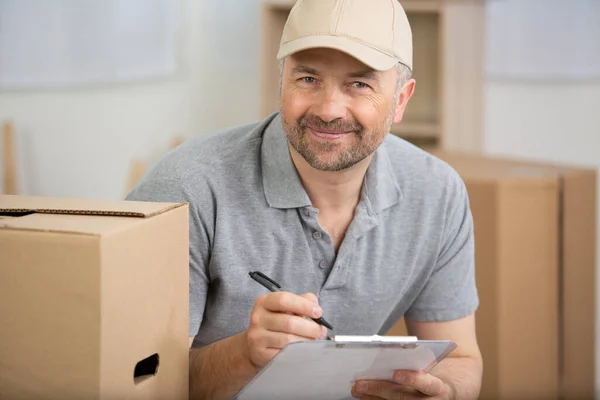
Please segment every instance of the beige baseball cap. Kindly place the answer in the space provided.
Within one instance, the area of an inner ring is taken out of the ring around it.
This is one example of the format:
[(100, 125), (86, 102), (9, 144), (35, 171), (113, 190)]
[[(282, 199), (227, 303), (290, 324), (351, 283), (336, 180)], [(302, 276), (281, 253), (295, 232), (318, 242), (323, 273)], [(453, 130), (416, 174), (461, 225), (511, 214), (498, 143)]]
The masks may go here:
[(412, 69), (412, 35), (410, 25), (405, 12), (398, 0), (297, 0), (290, 13), (284, 28), (277, 58), (281, 59), (296, 52), (312, 48), (332, 48), (348, 54), (375, 70), (388, 70), (400, 62)]

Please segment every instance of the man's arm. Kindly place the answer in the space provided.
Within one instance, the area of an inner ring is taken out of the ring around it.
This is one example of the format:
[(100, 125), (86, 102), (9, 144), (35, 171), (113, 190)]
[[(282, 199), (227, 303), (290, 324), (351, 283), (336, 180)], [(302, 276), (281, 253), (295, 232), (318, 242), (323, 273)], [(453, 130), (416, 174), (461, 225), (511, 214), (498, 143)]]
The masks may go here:
[(249, 354), (243, 353), (246, 346), (245, 332), (233, 336), (200, 348), (190, 348), (194, 338), (190, 338), (189, 369), (190, 388), (189, 399), (230, 399), (259, 371), (251, 364)]
[[(218, 400), (231, 398), (248, 382), (284, 347), (290, 342), (312, 340), (325, 337), (327, 332), (325, 328), (305, 317), (319, 318), (323, 312), (315, 295), (311, 293), (300, 295), (284, 292), (276, 292), (260, 296), (255, 302), (250, 317), (248, 330), (198, 349), (191, 348), (189, 358), (189, 379), (190, 399), (205, 399)], [(191, 347), (193, 338), (189, 338)]]
[[(410, 320), (406, 320), (408, 334), (416, 336), (421, 340), (453, 340), (458, 346), (447, 358), (443, 360), (431, 370), (430, 374), (439, 378), (452, 389), (452, 399), (477, 399), (480, 393), (483, 365), (482, 358), (476, 337), (475, 324), (475, 315), (471, 315), (454, 321), (440, 322), (425, 322)], [(417, 374), (407, 377), (406, 384), (415, 379)]]
[(416, 336), (421, 340), (451, 340), (459, 344), (456, 350), (439, 363), (428, 373), (416, 371), (395, 371), (393, 378), (395, 382), (383, 381), (359, 381), (352, 387), (352, 395), (357, 398), (362, 399), (408, 400), (430, 398), (449, 400), (477, 399), (480, 391), (482, 372), (482, 358), (476, 340), (475, 332), (474, 315), (456, 320), (445, 322), (423, 322), (412, 320), (406, 320), (409, 335)]

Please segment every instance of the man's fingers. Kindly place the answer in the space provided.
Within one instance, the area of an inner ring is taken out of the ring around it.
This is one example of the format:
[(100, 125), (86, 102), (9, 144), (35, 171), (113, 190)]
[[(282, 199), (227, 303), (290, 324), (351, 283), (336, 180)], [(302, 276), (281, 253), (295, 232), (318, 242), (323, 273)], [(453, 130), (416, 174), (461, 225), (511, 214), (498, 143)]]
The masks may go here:
[(307, 339), (321, 339), (326, 333), (326, 329), (313, 321), (300, 316), (277, 313), (269, 313), (263, 315), (262, 327), (270, 331), (294, 334)]
[(411, 388), (427, 396), (433, 397), (443, 395), (447, 387), (443, 381), (432, 375), (427, 373), (416, 371), (395, 371), (393, 379), (400, 385)]
[(260, 350), (253, 350), (253, 354), (251, 356), (251, 363), (257, 368), (261, 368), (269, 362), (281, 349), (265, 348), (260, 348)]
[(308, 318), (319, 318), (322, 314), (322, 310), (318, 305), (316, 297), (308, 294), (301, 296), (287, 292), (276, 292), (260, 296), (255, 302), (249, 320), (249, 327), (246, 334), (248, 349), (251, 363), (256, 366), (262, 367), (281, 349), (292, 342), (314, 340), (324, 338), (327, 332), (325, 328)]
[(274, 332), (269, 332), (263, 336), (261, 345), (266, 348), (273, 349), (281, 349), (290, 343), (294, 342), (311, 340), (311, 339), (304, 337), (288, 333)]
[(317, 296), (313, 293), (306, 293), (299, 296), (302, 297), (317, 305), (318, 305), (318, 300)]
[(265, 295), (262, 299), (262, 304), (265, 309), (272, 312), (287, 313), (291, 313), (312, 318), (319, 318), (323, 312), (320, 306), (314, 302), (295, 294), (287, 292), (278, 292)]
[(403, 400), (405, 394), (401, 386), (393, 382), (369, 380), (370, 381), (359, 381), (352, 387), (351, 396), (362, 399), (375, 399), (398, 400)]
[(396, 371), (394, 378), (395, 382), (383, 381), (359, 381), (352, 387), (352, 396), (359, 398), (369, 398), (367, 396), (389, 400), (405, 400), (417, 398), (422, 398), (423, 396), (432, 397), (444, 396), (447, 386), (438, 378), (432, 375), (426, 373), (413, 371)]

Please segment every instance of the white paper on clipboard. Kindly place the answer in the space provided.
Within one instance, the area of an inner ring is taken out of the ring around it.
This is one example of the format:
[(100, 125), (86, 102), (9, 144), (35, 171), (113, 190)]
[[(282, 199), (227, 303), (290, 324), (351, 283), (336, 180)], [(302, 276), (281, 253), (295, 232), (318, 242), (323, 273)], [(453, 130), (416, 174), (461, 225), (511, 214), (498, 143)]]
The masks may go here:
[(421, 341), (417, 340), (397, 341), (355, 341), (319, 340), (313, 341), (290, 343), (275, 356), (237, 395), (236, 400), (278, 399), (283, 400), (325, 399), (332, 400), (352, 400), (351, 388), (354, 381), (362, 379), (392, 380), (393, 372), (399, 369), (428, 371), (457, 347), (453, 341)]

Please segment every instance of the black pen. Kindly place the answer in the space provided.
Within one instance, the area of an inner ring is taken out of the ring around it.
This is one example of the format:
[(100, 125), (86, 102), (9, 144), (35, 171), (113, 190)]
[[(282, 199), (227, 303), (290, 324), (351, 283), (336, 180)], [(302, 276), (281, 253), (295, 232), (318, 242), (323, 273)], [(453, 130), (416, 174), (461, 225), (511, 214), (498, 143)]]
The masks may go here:
[[(249, 272), (250, 277), (266, 288), (272, 292), (277, 292), (281, 291), (281, 286), (276, 282), (262, 273), (258, 271), (254, 272)], [(330, 324), (322, 318), (311, 318), (312, 320), (325, 327), (333, 331), (334, 329)]]

